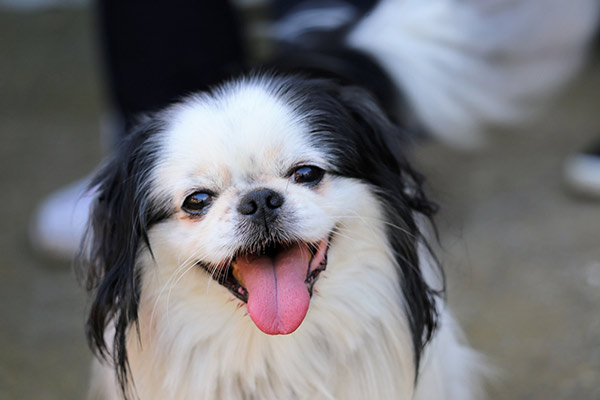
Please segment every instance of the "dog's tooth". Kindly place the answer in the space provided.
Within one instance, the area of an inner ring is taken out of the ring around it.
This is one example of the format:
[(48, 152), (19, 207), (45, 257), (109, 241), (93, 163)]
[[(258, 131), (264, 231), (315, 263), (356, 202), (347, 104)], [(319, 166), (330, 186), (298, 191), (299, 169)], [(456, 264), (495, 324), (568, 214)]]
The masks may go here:
[(245, 286), (241, 275), (239, 272), (239, 270), (237, 267), (237, 263), (238, 262), (234, 261), (231, 263), (232, 271), (233, 275), (236, 280), (243, 286)]

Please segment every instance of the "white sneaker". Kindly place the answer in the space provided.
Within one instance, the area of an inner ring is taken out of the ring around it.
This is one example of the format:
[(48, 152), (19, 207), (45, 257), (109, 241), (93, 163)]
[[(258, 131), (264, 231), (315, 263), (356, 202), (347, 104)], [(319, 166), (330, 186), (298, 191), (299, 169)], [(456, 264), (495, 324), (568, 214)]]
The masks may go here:
[(94, 190), (87, 190), (91, 179), (85, 178), (55, 192), (48, 196), (40, 205), (32, 219), (30, 227), (30, 241), (36, 249), (51, 256), (63, 259), (72, 259), (77, 253), (86, 230), (92, 201), (94, 196)]
[(596, 150), (578, 153), (568, 158), (564, 166), (565, 179), (570, 188), (578, 193), (593, 197), (600, 199), (600, 147)]

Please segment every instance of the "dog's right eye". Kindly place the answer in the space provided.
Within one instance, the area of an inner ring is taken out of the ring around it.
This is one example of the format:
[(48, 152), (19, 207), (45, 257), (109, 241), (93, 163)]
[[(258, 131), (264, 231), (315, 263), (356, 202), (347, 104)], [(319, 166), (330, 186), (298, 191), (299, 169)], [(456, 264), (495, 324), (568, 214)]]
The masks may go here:
[(296, 168), (292, 173), (291, 178), (294, 183), (303, 184), (307, 186), (312, 186), (318, 184), (322, 179), (326, 171), (318, 167), (309, 165), (304, 165)]
[(183, 202), (182, 209), (186, 212), (193, 215), (199, 215), (204, 213), (212, 201), (212, 195), (206, 192), (202, 192), (198, 191), (200, 192), (195, 192), (188, 196)]

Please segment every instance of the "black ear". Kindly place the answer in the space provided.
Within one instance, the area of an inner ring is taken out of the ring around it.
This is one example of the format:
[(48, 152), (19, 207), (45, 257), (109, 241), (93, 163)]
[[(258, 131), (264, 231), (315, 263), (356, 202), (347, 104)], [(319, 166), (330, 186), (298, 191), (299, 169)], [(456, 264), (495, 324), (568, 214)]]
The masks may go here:
[(389, 119), (373, 97), (365, 90), (355, 86), (335, 85), (330, 91), (344, 109), (333, 118), (328, 116), (328, 121), (321, 121), (317, 130), (333, 133), (335, 137), (328, 140), (337, 142), (334, 162), (337, 163), (337, 172), (341, 175), (357, 178), (372, 185), (376, 193), (385, 206), (388, 233), (396, 258), (403, 292), (406, 298), (406, 311), (411, 327), (416, 364), (418, 368), (421, 352), (424, 346), (431, 338), (437, 325), (437, 316), (436, 298), (443, 293), (443, 273), (436, 262), (435, 267), (442, 282), (442, 288), (434, 289), (425, 279), (419, 257), (419, 245), (429, 251), (429, 246), (422, 230), (424, 224), (417, 221), (430, 221), (437, 210), (437, 205), (428, 199), (423, 188), (424, 178), (411, 167), (404, 154), (410, 145), (411, 136)]
[[(156, 208), (150, 196), (150, 174), (157, 157), (159, 133), (162, 125), (155, 119), (145, 117), (122, 142), (115, 153), (94, 178), (91, 187), (97, 193), (92, 207), (88, 231), (82, 245), (80, 260), (80, 271), (86, 287), (93, 297), (86, 328), (86, 334), (91, 348), (99, 357), (113, 361), (117, 370), (118, 379), (125, 395), (128, 379), (128, 361), (126, 349), (126, 335), (132, 325), (136, 323), (140, 293), (139, 276), (136, 266), (136, 258), (142, 246), (149, 246), (147, 233), (150, 226), (167, 216), (168, 211)], [(105, 337), (107, 325), (112, 323), (115, 329), (114, 338)], [(107, 343), (111, 338), (113, 343)]]

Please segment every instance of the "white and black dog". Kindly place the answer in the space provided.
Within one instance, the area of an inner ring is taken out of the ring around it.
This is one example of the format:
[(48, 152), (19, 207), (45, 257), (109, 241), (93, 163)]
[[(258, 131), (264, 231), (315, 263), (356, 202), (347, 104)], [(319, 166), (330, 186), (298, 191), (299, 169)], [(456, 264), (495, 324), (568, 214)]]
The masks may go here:
[(473, 354), (457, 342), (453, 324), (437, 295), (442, 282), (435, 264), (429, 258), (420, 220), (430, 217), (435, 208), (421, 190), (421, 179), (402, 158), (402, 134), (385, 116), (365, 90), (324, 80), (298, 77), (260, 76), (231, 82), (211, 92), (195, 95), (143, 121), (97, 178), (98, 198), (94, 211), (89, 283), (97, 288), (88, 327), (94, 348), (115, 359), (119, 382), (108, 365), (96, 378), (96, 387), (107, 399), (118, 398), (119, 383), (127, 390), (133, 382), (140, 399), (392, 399), (471, 399)]
[[(418, 89), (423, 89), (424, 99), (435, 97), (416, 74), (414, 84), (402, 85), (410, 76), (392, 77), (388, 81), (363, 79), (336, 68), (356, 61), (369, 77), (385, 74), (361, 55), (343, 51), (325, 78), (319, 78), (313, 69), (306, 75), (259, 73), (235, 79), (208, 92), (192, 95), (160, 112), (144, 117), (93, 181), (97, 194), (84, 251), (86, 282), (93, 295), (87, 333), (96, 354), (109, 361), (95, 364), (92, 396), (105, 400), (125, 397), (145, 399), (427, 399), (470, 400), (479, 396), (479, 356), (460, 342), (460, 333), (443, 303), (443, 275), (428, 248), (426, 229), (436, 207), (424, 194), (422, 178), (403, 158), (407, 135), (388, 117), (372, 94), (351, 82), (356, 81), (385, 99), (385, 87), (405, 87), (409, 105), (419, 117), (433, 125), (434, 116), (424, 112)], [(368, 35), (361, 36), (361, 24), (344, 33), (346, 48), (355, 50)], [(328, 65), (332, 53), (310, 54), (316, 65)]]
[[(98, 350), (114, 358), (120, 382), (126, 391), (133, 382), (140, 399), (366, 399), (471, 399), (473, 353), (458, 343), (451, 319), (438, 298), (441, 280), (436, 266), (428, 256), (421, 220), (431, 216), (435, 208), (422, 192), (421, 179), (402, 158), (402, 135), (364, 90), (323, 80), (298, 77), (260, 76), (233, 81), (211, 92), (195, 95), (143, 121), (97, 178), (98, 199), (93, 213), (90, 282), (97, 288), (89, 322), (91, 341)], [(112, 367), (107, 366), (95, 382), (106, 398), (118, 398), (119, 385)]]

